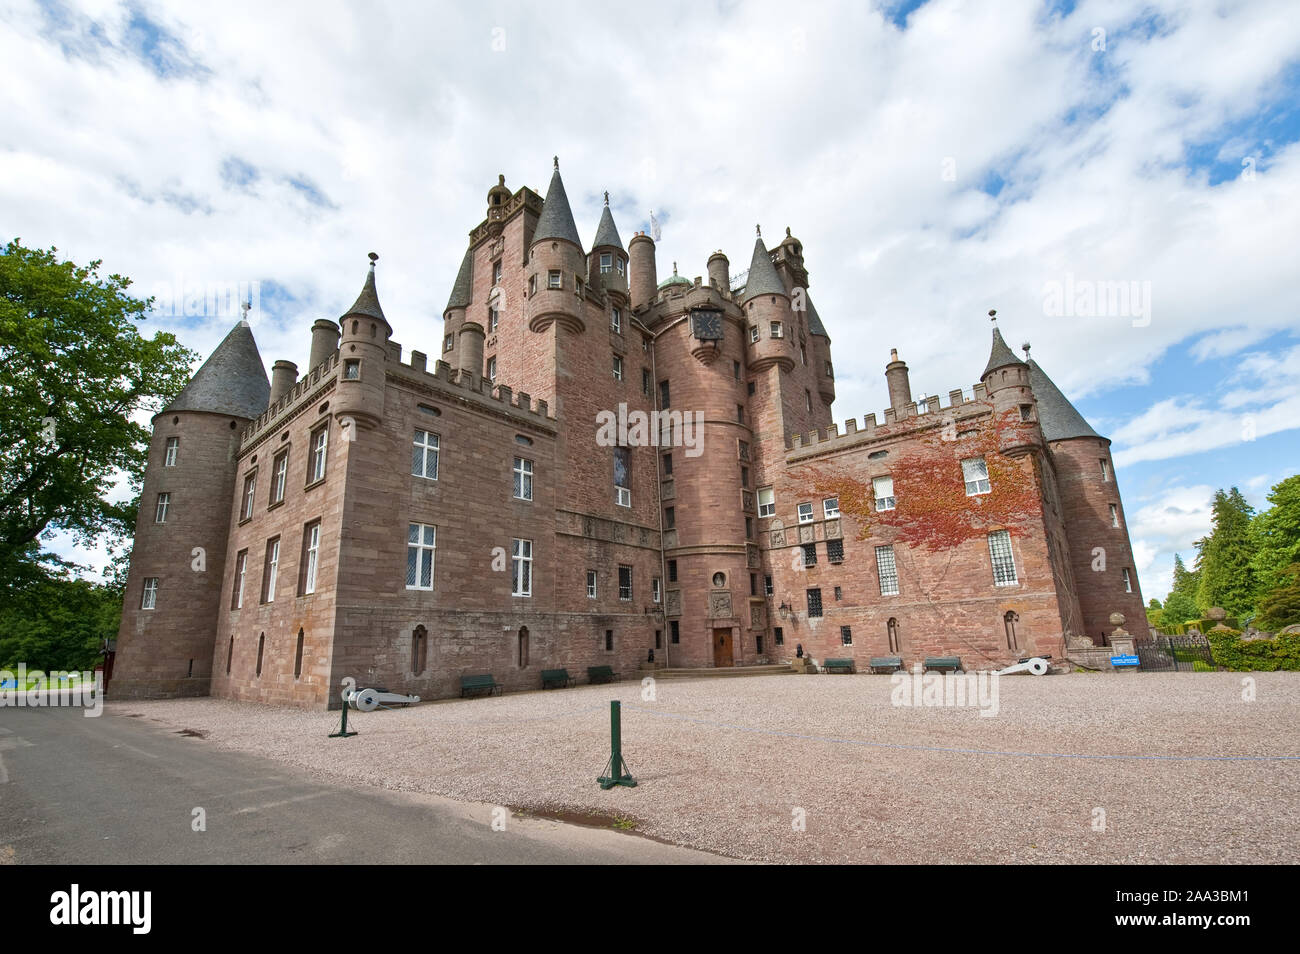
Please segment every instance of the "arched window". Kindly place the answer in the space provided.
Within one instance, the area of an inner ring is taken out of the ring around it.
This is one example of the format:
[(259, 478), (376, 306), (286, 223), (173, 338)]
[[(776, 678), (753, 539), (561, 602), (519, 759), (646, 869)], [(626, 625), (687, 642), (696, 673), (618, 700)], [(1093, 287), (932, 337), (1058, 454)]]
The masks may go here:
[(422, 625), (418, 625), (413, 632), (412, 637), (411, 660), (411, 670), (413, 674), (420, 674), (425, 671), (427, 660), (427, 629)]
[(1006, 636), (1007, 648), (1011, 650), (1019, 650), (1016, 626), (1019, 618), (1017, 613), (1013, 611), (1008, 611), (1004, 616), (1004, 625)]
[(300, 628), (297, 637), (295, 658), (294, 679), (301, 678), (305, 636), (304, 630)]
[(523, 626), (518, 631), (518, 656), (520, 668), (527, 668), (529, 661), (529, 632), (527, 627)]
[(891, 617), (887, 622), (888, 643), (890, 652), (896, 654), (901, 652), (900, 640), (897, 619)]
[(265, 635), (263, 631), (259, 636), (255, 675), (259, 678), (262, 673), (265, 639)]

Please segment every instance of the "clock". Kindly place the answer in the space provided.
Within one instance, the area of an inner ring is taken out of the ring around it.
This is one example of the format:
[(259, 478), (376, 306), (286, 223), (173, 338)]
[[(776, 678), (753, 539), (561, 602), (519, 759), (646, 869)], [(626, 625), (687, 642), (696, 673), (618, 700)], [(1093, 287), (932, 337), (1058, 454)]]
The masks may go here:
[(697, 339), (715, 341), (723, 339), (723, 316), (721, 311), (713, 310), (696, 310), (692, 312), (693, 326), (693, 334)]

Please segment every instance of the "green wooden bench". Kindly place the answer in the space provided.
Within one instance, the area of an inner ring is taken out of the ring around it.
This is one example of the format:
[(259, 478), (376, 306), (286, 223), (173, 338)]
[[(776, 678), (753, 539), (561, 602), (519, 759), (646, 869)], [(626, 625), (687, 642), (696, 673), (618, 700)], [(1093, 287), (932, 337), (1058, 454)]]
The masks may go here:
[(895, 656), (884, 656), (870, 658), (870, 669), (872, 673), (891, 673), (903, 670), (903, 665), (901, 657)]
[(492, 675), (488, 674), (468, 675), (461, 677), (461, 698), (473, 693), (485, 693), (490, 695), (494, 692), (501, 693), (502, 687), (496, 683)]
[(597, 684), (611, 682), (617, 679), (617, 676), (609, 665), (588, 667), (587, 672), (590, 684)]
[(854, 673), (854, 661), (850, 658), (827, 658), (822, 665), (823, 672), (837, 672)]
[(566, 688), (574, 684), (575, 680), (568, 674), (567, 669), (562, 668), (558, 669), (548, 669), (542, 670), (541, 676), (543, 689), (556, 688), (554, 687)]
[(926, 657), (923, 668), (926, 672), (934, 670), (939, 671), (948, 671), (956, 673), (963, 672), (961, 660), (959, 656), (937, 656), (935, 657)]

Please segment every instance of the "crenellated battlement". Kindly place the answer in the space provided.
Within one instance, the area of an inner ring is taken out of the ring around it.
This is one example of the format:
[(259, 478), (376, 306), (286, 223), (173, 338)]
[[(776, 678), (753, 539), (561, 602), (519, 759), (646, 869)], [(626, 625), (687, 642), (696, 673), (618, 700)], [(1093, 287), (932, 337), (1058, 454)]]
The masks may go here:
[[(853, 446), (892, 439), (918, 430), (941, 426), (949, 420), (964, 420), (989, 413), (991, 409), (983, 384), (974, 384), (969, 393), (962, 389), (954, 389), (948, 393), (946, 405), (941, 396), (935, 395), (905, 404), (901, 409), (889, 408), (883, 412), (883, 420), (878, 423), (876, 413), (866, 414), (861, 424), (856, 418), (845, 420), (843, 434), (834, 422), (824, 429), (791, 435), (785, 443), (787, 461), (811, 455), (819, 455)], [(957, 412), (949, 416), (942, 411)]]
[(321, 385), (331, 382), (340, 360), (337, 351), (323, 362), (300, 377), (283, 397), (251, 422), (241, 433), (241, 448), (246, 447), (264, 430), (295, 406), (307, 395), (312, 393)]
[(553, 430), (558, 419), (551, 415), (548, 402), (540, 399), (534, 402), (529, 392), (516, 392), (508, 385), (494, 383), (484, 377), (455, 369), (445, 361), (436, 360), (432, 371), (428, 370), (427, 355), (414, 350), (409, 364), (399, 364), (392, 375), (404, 383), (432, 392), (444, 392), (449, 399), (466, 398), (479, 403), (487, 410), (524, 418), (536, 426)]

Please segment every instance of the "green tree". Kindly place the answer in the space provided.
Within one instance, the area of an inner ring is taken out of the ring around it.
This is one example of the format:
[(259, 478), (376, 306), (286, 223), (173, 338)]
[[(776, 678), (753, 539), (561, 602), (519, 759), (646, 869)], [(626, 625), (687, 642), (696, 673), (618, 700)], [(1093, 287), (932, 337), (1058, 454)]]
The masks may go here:
[(122, 608), (121, 597), (107, 587), (86, 580), (54, 574), (10, 596), (0, 608), (0, 667), (13, 671), (21, 661), (30, 669), (57, 670), (89, 670), (100, 660), (99, 650), (103, 640), (116, 636)]
[(1253, 613), (1256, 593), (1252, 560), (1255, 555), (1255, 537), (1252, 527), (1253, 509), (1234, 486), (1228, 492), (1216, 491), (1212, 506), (1212, 528), (1209, 535), (1197, 541), (1196, 569), (1200, 577), (1195, 600), (1202, 610), (1218, 606), (1234, 617), (1248, 616)]
[(1199, 583), (1199, 575), (1187, 569), (1179, 554), (1175, 554), (1172, 588), (1163, 605), (1161, 620), (1162, 625), (1174, 625), (1184, 623), (1198, 616), (1195, 594)]
[(0, 467), (0, 581), (8, 589), (33, 585), (47, 578), (39, 565), (52, 562), (40, 549), (41, 535), (55, 529), (69, 531), (79, 543), (89, 544), (101, 535), (126, 536), (133, 531), (134, 502), (115, 503), (108, 499), (120, 481), (138, 490), (146, 458), (149, 430), (144, 423), (178, 393), (188, 379), (194, 354), (180, 346), (172, 334), (160, 331), (145, 339), (137, 330), (152, 302), (128, 295), (129, 279), (117, 275), (99, 276), (99, 260), (84, 266), (57, 259), (56, 250), (28, 249), (15, 238), (0, 255)]
[(1279, 583), (1265, 594), (1259, 602), (1258, 611), (1254, 624), (1260, 630), (1274, 632), (1288, 625), (1300, 623), (1300, 563), (1295, 563), (1283, 570), (1279, 575)]
[(1260, 599), (1268, 592), (1284, 584), (1283, 572), (1289, 567), (1300, 561), (1300, 475), (1293, 475), (1275, 485), (1268, 495), (1269, 507), (1254, 518), (1252, 528), (1254, 532), (1256, 549), (1251, 565)]

